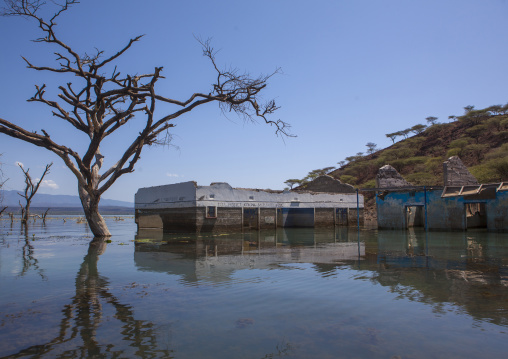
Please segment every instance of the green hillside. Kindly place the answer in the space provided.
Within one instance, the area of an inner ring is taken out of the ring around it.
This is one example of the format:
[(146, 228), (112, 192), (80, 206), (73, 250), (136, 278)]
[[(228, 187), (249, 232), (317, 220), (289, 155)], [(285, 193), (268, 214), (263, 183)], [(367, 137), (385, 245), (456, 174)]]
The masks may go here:
[[(374, 188), (376, 175), (379, 168), (388, 164), (392, 166), (408, 181), (414, 185), (443, 185), (443, 162), (451, 156), (458, 156), (480, 183), (488, 183), (508, 181), (508, 104), (492, 106), (477, 111), (471, 106), (465, 107), (465, 114), (461, 116), (449, 116), (450, 123), (437, 123), (437, 117), (427, 117), (429, 126), (418, 124), (410, 128), (385, 135), (395, 143), (384, 149), (378, 150), (373, 142), (367, 143), (367, 155), (360, 152), (339, 162), (339, 168), (331, 167), (310, 171), (304, 179), (290, 179), (285, 182), (289, 187), (304, 189), (306, 184), (320, 175), (326, 174), (358, 188)], [(375, 219), (375, 204), (373, 192), (364, 192), (365, 200), (366, 218)]]
[[(300, 180), (296, 179), (285, 181), (288, 186), (302, 186), (321, 174), (326, 174), (359, 188), (370, 188), (375, 187), (375, 176), (379, 168), (387, 164), (391, 165), (399, 171), (406, 180), (416, 185), (443, 185), (442, 168), (443, 161), (452, 156), (456, 155), (460, 157), (463, 162), (480, 183), (508, 181), (508, 105), (498, 105), (479, 110), (475, 110), (472, 106), (465, 107), (465, 114), (461, 116), (449, 116), (453, 122), (438, 124), (435, 117), (427, 117), (428, 126), (419, 124), (407, 129), (385, 135), (395, 141), (392, 146), (377, 151), (375, 143), (367, 143), (367, 154), (359, 153), (338, 163), (340, 168), (330, 167), (311, 171), (306, 177)], [(396, 138), (402, 138), (398, 143)]]

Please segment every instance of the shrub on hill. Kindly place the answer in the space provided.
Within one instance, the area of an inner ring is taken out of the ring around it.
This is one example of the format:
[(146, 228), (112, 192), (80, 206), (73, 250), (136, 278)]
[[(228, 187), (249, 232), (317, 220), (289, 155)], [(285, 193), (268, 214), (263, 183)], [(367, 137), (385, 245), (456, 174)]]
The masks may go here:
[[(508, 104), (491, 106), (485, 109), (477, 110), (472, 106), (466, 106), (464, 116), (448, 116), (455, 122), (445, 123), (436, 123), (425, 129), (417, 125), (418, 131), (409, 129), (385, 135), (395, 143), (389, 147), (366, 155), (360, 153), (346, 158), (347, 161), (339, 161), (341, 167), (328, 174), (344, 182), (362, 188), (375, 187), (375, 177), (379, 168), (387, 164), (391, 165), (395, 168), (410, 182), (416, 185), (442, 185), (443, 161), (452, 156), (457, 155), (470, 170), (480, 183), (508, 181)], [(396, 137), (406, 137), (402, 141), (395, 142)], [(417, 133), (413, 137), (407, 138), (410, 132)]]

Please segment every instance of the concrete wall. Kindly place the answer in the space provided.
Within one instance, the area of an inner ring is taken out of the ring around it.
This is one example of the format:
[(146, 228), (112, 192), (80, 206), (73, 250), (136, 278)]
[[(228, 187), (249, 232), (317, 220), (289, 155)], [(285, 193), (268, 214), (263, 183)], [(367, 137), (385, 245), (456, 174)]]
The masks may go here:
[(496, 194), (496, 199), (486, 203), (487, 223), (488, 229), (494, 231), (508, 231), (508, 191), (498, 191)]
[(242, 231), (242, 208), (227, 208), (217, 207), (217, 218), (206, 218), (206, 211), (204, 207), (196, 207), (196, 232), (213, 232), (222, 231), (226, 232), (231, 231)]
[(458, 186), (473, 185), (477, 185), (478, 183), (475, 177), (470, 173), (466, 167), (462, 162), (458, 156), (451, 156), (447, 161), (443, 162), (443, 177), (445, 186)]
[[(378, 227), (385, 229), (402, 229), (407, 228), (407, 207), (420, 206), (424, 206), (425, 202), (425, 195), (423, 191), (408, 191), (406, 192), (389, 192), (385, 194), (381, 194), (376, 197), (376, 201), (378, 217)], [(427, 223), (429, 229), (444, 230), (465, 230), (465, 218), (464, 199), (461, 197), (441, 198), (441, 190), (427, 191)]]
[(196, 223), (197, 217), (196, 208), (192, 207), (187, 207), (185, 208), (176, 208), (156, 209), (136, 210), (135, 220), (138, 226), (138, 229), (145, 229), (158, 228), (167, 230), (171, 227), (171, 231), (178, 232), (193, 232), (197, 230)]
[(197, 186), (195, 182), (190, 181), (181, 183), (168, 185), (140, 188), (135, 195), (135, 209), (150, 209), (176, 207), (188, 207), (195, 206), (196, 200), (196, 190)]
[(441, 191), (429, 191), (427, 194), (427, 221), (429, 229), (442, 230), (466, 230), (465, 201), (463, 197), (459, 197), (441, 198)]
[[(313, 193), (284, 191), (283, 192), (248, 189), (235, 189), (226, 183), (215, 183), (209, 186), (198, 186), (193, 182), (186, 182), (177, 184), (144, 188), (139, 189), (135, 197), (135, 208), (140, 210), (147, 209), (189, 207), (193, 206), (202, 207), (210, 206), (239, 208), (243, 207), (266, 208), (274, 208), (293, 207), (308, 208), (321, 207), (332, 208), (336, 207), (345, 208), (356, 207), (356, 193)], [(359, 198), (360, 209), (364, 207), (364, 198), (360, 193)]]
[(148, 214), (142, 215), (140, 216), (137, 211), (135, 217), (135, 222), (137, 223), (138, 227), (138, 228), (157, 229), (163, 229), (163, 222), (161, 217), (158, 213), (156, 214)]
[[(283, 226), (287, 227), (296, 226), (306, 227), (313, 226), (331, 226), (339, 224), (333, 216), (337, 207), (349, 211), (354, 206), (354, 219), (348, 222), (356, 224), (357, 195), (351, 187), (353, 193), (315, 193), (245, 189), (235, 189), (226, 183), (214, 183), (209, 186), (199, 186), (194, 182), (186, 182), (177, 184), (139, 189), (135, 196), (136, 220), (139, 228), (162, 228), (168, 232), (240, 231), (245, 228), (258, 229), (271, 229)], [(216, 208), (216, 218), (207, 218), (205, 210), (209, 207)], [(363, 213), (364, 201), (363, 196), (359, 195), (359, 207)], [(340, 182), (324, 175), (323, 183), (329, 180), (342, 186)], [(316, 209), (316, 218), (313, 217)]]
[[(466, 203), (485, 203), (487, 222), (487, 229), (495, 231), (508, 231), (508, 191), (503, 191), (497, 192), (495, 199), (489, 199), (475, 198), (475, 196), (466, 197), (462, 196), (441, 198), (441, 190), (436, 190), (432, 191), (427, 191), (427, 220), (428, 228), (434, 230), (467, 230), (466, 211)], [(424, 205), (424, 191), (390, 192), (385, 194), (381, 194), (376, 197), (376, 201), (378, 217), (378, 227), (385, 229), (402, 229), (407, 228), (407, 217), (406, 210), (407, 206), (420, 206)]]
[(170, 228), (174, 232), (195, 232), (197, 229), (197, 216), (198, 216), (196, 208), (190, 207), (185, 208), (174, 208), (162, 210), (159, 211), (163, 224), (165, 230)]
[[(356, 226), (358, 225), (358, 221), (357, 208), (349, 208), (348, 211), (348, 226)], [(364, 209), (360, 208), (359, 218), (360, 226), (363, 226), (364, 222), (363, 210)]]
[(276, 224), (277, 218), (276, 209), (274, 208), (260, 208), (260, 229), (272, 229), (276, 228)]
[(412, 186), (412, 184), (408, 182), (397, 172), (395, 168), (390, 165), (385, 165), (379, 169), (376, 178), (376, 187), (381, 188), (404, 187), (408, 186)]
[(336, 221), (334, 217), (335, 217), (335, 209), (333, 208), (316, 208), (315, 211), (315, 215), (314, 222), (316, 227), (332, 227), (334, 226)]

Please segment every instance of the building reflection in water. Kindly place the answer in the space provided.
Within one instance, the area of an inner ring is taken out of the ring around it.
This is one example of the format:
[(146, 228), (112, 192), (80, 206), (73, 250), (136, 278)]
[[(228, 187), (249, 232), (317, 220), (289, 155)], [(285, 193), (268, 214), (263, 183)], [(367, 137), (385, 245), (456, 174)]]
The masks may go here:
[(180, 275), (183, 281), (189, 283), (229, 281), (235, 271), (246, 269), (266, 269), (278, 267), (282, 264), (293, 263), (326, 263), (336, 265), (342, 263), (361, 260), (365, 253), (365, 246), (363, 242), (358, 242), (356, 233), (346, 229), (334, 232), (316, 231), (312, 228), (300, 229), (280, 229), (276, 231), (253, 231), (239, 234), (217, 235), (167, 235), (159, 231), (144, 230), (139, 232), (137, 236), (134, 258), (136, 266), (141, 270), (145, 270)]
[(339, 229), (328, 231), (309, 229), (287, 229), (272, 231), (254, 231), (241, 234), (217, 235), (169, 235), (159, 231), (143, 230), (137, 234), (134, 261), (139, 270), (168, 273), (180, 276), (183, 283), (196, 285), (231, 281), (236, 271), (247, 269), (265, 269), (276, 268), (289, 263), (312, 263), (316, 272), (326, 275), (339, 268), (350, 268), (371, 273), (371, 281), (387, 287), (401, 297), (432, 304), (437, 312), (446, 304), (458, 305), (474, 317), (502, 325), (508, 325), (508, 259), (508, 245), (503, 234), (480, 232), (371, 231), (365, 231), (359, 236), (355, 230)]

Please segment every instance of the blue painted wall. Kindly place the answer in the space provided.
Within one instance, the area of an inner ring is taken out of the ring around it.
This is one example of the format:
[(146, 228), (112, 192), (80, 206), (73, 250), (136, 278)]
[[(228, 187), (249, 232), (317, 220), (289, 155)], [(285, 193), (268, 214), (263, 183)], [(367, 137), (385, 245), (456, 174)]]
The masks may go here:
[[(487, 218), (487, 229), (494, 231), (508, 231), (508, 191), (504, 191), (496, 192), (496, 199), (488, 199), (468, 200), (461, 196), (455, 197), (441, 198), (442, 190), (432, 190), (426, 192), (427, 212), (427, 221), (429, 229), (438, 230), (465, 230), (466, 226), (465, 203), (485, 203)], [(408, 191), (406, 192), (388, 192), (384, 197), (381, 195), (376, 195), (376, 201), (378, 220), (378, 227), (386, 229), (402, 229), (406, 228), (406, 206), (419, 206), (425, 204), (425, 196), (424, 191)]]
[(508, 231), (508, 191), (501, 191), (496, 193), (496, 199), (491, 201), (487, 202), (486, 206), (487, 218), (487, 225), (489, 230), (498, 231)]

